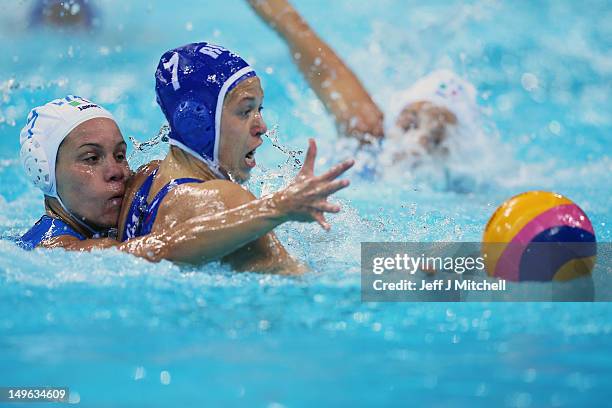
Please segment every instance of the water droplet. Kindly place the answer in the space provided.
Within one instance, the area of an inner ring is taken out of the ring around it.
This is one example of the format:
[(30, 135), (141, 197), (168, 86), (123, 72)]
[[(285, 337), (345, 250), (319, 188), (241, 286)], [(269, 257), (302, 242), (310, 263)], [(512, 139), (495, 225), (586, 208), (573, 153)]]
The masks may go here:
[(559, 135), (561, 131), (561, 125), (559, 122), (555, 121), (551, 121), (548, 127), (550, 132), (556, 135)]
[(162, 370), (160, 374), (160, 380), (161, 384), (165, 385), (169, 385), (171, 381), (171, 376), (169, 372), (165, 370)]
[(539, 82), (537, 77), (532, 73), (524, 73), (521, 78), (521, 83), (524, 89), (530, 92), (538, 88)]
[(73, 15), (75, 15), (79, 13), (80, 9), (80, 5), (77, 3), (73, 3), (71, 7), (70, 8), (70, 13)]
[(269, 329), (270, 327), (270, 322), (266, 320), (261, 320), (259, 323), (259, 329), (263, 331), (265, 331)]
[(146, 374), (146, 370), (141, 366), (137, 366), (134, 373), (134, 380), (137, 381), (142, 379), (145, 378)]

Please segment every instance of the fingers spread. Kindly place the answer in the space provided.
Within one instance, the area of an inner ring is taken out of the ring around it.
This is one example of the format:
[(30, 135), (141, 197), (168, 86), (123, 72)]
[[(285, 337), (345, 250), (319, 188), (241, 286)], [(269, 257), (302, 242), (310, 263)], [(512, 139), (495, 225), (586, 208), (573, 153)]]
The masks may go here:
[(354, 160), (350, 159), (343, 162), (335, 166), (331, 169), (319, 177), (319, 179), (331, 181), (351, 168), (354, 164)]
[(317, 153), (317, 149), (315, 141), (311, 138), (308, 142), (309, 145), (308, 148), (303, 166), (299, 173), (300, 176), (304, 176), (313, 175), (314, 171), (314, 165)]
[(331, 182), (324, 185), (321, 188), (318, 192), (318, 194), (326, 196), (328, 196), (342, 189), (347, 187), (350, 183), (349, 180), (338, 180)]
[(312, 205), (312, 208), (316, 210), (321, 212), (338, 213), (341, 209), (339, 205), (333, 204), (326, 201), (322, 201), (320, 202)]
[(313, 218), (319, 223), (324, 230), (328, 231), (330, 230), (330, 226), (326, 221), (324, 216), (323, 213), (316, 211), (315, 210), (312, 214)]

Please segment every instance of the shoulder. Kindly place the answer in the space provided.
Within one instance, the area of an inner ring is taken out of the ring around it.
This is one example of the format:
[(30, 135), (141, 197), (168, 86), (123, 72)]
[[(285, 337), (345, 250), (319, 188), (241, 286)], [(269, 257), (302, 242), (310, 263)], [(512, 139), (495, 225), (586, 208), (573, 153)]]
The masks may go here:
[(132, 174), (126, 186), (126, 191), (136, 190), (152, 172), (158, 168), (161, 162), (160, 160), (154, 160), (138, 168), (137, 171)]
[(248, 189), (236, 183), (225, 180), (215, 180), (206, 181), (181, 184), (170, 191), (167, 195), (168, 199), (186, 199), (185, 205), (189, 205), (188, 201), (192, 198), (196, 198), (200, 200), (209, 201), (221, 201), (228, 204), (235, 203), (241, 204), (252, 200), (256, 198)]
[(249, 191), (249, 190), (239, 184), (225, 180), (212, 180), (201, 184), (201, 189), (209, 191), (215, 191), (218, 198), (231, 208), (251, 201), (257, 198)]
[(160, 210), (161, 215), (169, 215), (176, 220), (187, 219), (196, 216), (216, 213), (237, 207), (256, 199), (252, 193), (238, 184), (224, 180), (212, 180), (200, 183), (188, 183), (178, 186), (168, 193)]
[(144, 173), (149, 174), (157, 168), (158, 168), (162, 160), (153, 160), (148, 163), (141, 166), (137, 169), (136, 174), (140, 173)]

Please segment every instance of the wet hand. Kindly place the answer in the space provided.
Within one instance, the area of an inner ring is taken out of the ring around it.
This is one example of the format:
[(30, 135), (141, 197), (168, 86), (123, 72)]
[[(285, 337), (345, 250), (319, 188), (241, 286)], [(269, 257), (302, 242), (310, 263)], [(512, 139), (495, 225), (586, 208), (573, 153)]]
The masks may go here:
[(349, 185), (349, 181), (345, 179), (337, 179), (354, 165), (354, 160), (347, 160), (335, 166), (320, 176), (314, 176), (314, 166), (317, 150), (314, 139), (309, 139), (309, 146), (303, 166), (294, 181), (286, 188), (277, 193), (276, 199), (279, 207), (287, 216), (290, 220), (304, 222), (316, 221), (326, 230), (331, 229), (324, 216), (325, 213), (336, 213), (340, 211), (340, 207), (327, 201), (329, 196)]
[(351, 118), (343, 119), (340, 124), (340, 132), (345, 134), (348, 136), (356, 138), (363, 144), (370, 144), (384, 137), (383, 119), (383, 115), (377, 108), (369, 106), (359, 106), (351, 112)]
[[(343, 109), (344, 113), (337, 117), (338, 130), (340, 134), (355, 138), (362, 144), (372, 144), (384, 137), (383, 114), (374, 103), (367, 94), (359, 96), (359, 92), (353, 91), (358, 93), (356, 95), (350, 94), (345, 95), (344, 105), (350, 106), (350, 109)], [(361, 99), (360, 103), (355, 101)]]

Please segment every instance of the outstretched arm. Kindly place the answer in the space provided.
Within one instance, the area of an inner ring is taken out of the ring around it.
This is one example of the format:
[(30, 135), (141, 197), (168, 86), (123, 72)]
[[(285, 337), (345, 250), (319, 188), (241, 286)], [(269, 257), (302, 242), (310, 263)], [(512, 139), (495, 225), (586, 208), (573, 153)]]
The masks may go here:
[[(86, 251), (97, 249), (105, 249), (114, 247), (124, 252), (156, 262), (164, 259), (184, 263), (202, 263), (218, 259), (256, 240), (277, 226), (288, 220), (288, 215), (282, 207), (282, 193), (276, 193), (258, 200), (247, 191), (236, 185), (234, 190), (228, 191), (226, 195), (228, 199), (226, 203), (228, 210), (211, 214), (196, 216), (171, 227), (158, 229), (144, 236), (133, 238), (123, 243), (110, 238), (80, 240), (70, 235), (62, 235), (43, 241), (40, 246), (47, 248), (63, 248), (67, 250)], [(270, 268), (261, 267), (257, 270), (266, 270)], [(257, 264), (263, 264), (261, 259)], [(287, 255), (283, 252), (279, 255)]]
[(383, 137), (383, 115), (357, 77), (323, 40), (319, 38), (294, 8), (285, 0), (247, 0), (256, 13), (271, 27), (277, 31), (289, 46), (294, 60), (314, 91), (329, 111), (333, 114), (340, 129), (341, 133), (355, 137), (364, 142)]

